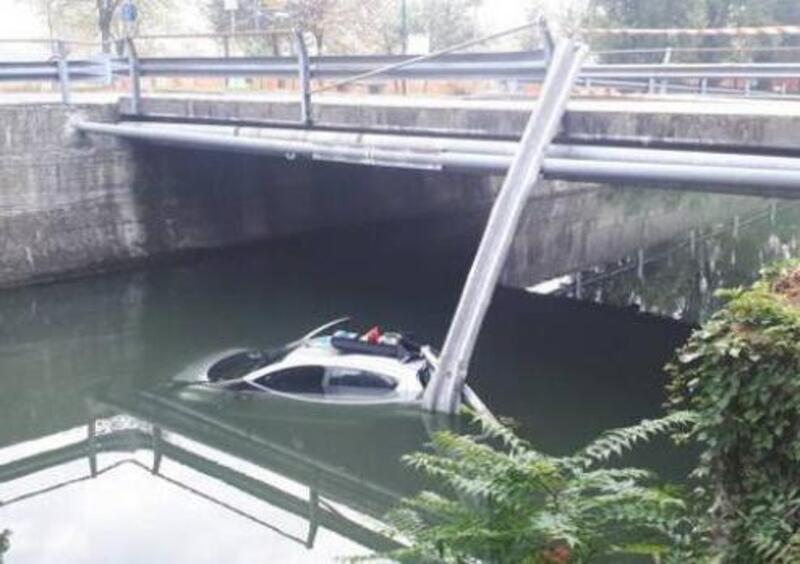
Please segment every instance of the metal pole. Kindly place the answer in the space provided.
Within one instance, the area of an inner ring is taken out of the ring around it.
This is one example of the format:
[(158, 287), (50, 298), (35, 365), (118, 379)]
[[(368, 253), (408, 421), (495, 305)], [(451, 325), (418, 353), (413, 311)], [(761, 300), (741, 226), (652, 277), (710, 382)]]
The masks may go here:
[(423, 402), (426, 410), (454, 414), (460, 405), (469, 362), (482, 324), (519, 221), (530, 193), (539, 180), (546, 150), (559, 128), (567, 102), (585, 53), (585, 48), (570, 40), (563, 40), (555, 47), (537, 105), (531, 115), (519, 146), (494, 205), (445, 341), (438, 368), (434, 373), (424, 393)]
[[(666, 47), (664, 55), (662, 62), (665, 65), (670, 63), (672, 51), (671, 47)], [(668, 81), (666, 78), (661, 81), (661, 95), (666, 94), (668, 90)]]
[[(74, 127), (86, 133), (106, 134), (176, 146), (210, 148), (227, 151), (310, 158), (317, 160), (355, 163), (367, 165), (435, 170), (459, 170), (501, 174), (508, 170), (514, 158), (508, 150), (509, 142), (490, 142), (484, 147), (476, 140), (415, 139), (384, 135), (365, 135), (359, 140), (348, 134), (312, 131), (278, 130), (284, 134), (271, 137), (253, 136), (248, 128), (230, 128), (206, 125), (78, 122)], [(718, 153), (616, 147), (551, 145), (543, 164), (543, 172), (547, 178), (589, 182), (631, 183), (646, 189), (647, 183), (706, 192), (786, 197), (800, 197), (800, 159), (743, 154), (738, 155)], [(215, 132), (220, 128), (234, 130), (236, 134)]]
[(128, 68), (129, 78), (131, 82), (131, 113), (135, 115), (139, 115), (141, 108), (141, 103), (140, 67), (136, 49), (133, 38), (129, 36), (125, 40), (128, 59)]
[[(289, 128), (233, 126), (177, 123), (120, 122), (101, 132), (134, 135), (145, 140), (149, 136), (154, 140), (171, 140), (170, 135), (188, 136), (197, 135), (199, 142), (213, 146), (227, 143), (233, 149), (239, 142), (245, 149), (247, 142), (264, 143), (263, 153), (274, 147), (279, 153), (283, 147), (300, 153), (334, 147), (343, 148), (358, 148), (364, 152), (385, 151), (409, 151), (409, 165), (417, 155), (442, 157), (442, 164), (454, 164), (453, 156), (467, 158), (472, 154), (476, 158), (496, 155), (504, 158), (484, 161), (499, 165), (498, 173), (506, 171), (518, 147), (518, 142), (456, 137), (420, 137), (397, 134), (367, 133)], [(656, 149), (594, 145), (552, 143), (548, 148), (544, 165), (546, 173), (551, 159), (567, 159), (571, 161), (603, 161), (637, 163), (648, 165), (676, 165), (800, 171), (800, 159), (793, 157), (770, 156), (697, 150)], [(297, 142), (307, 143), (298, 148)]]
[(307, 127), (311, 126), (313, 121), (312, 113), (310, 84), (311, 80), (310, 65), (307, 47), (301, 30), (297, 29), (293, 31), (293, 37), (298, 60), (298, 69), (300, 93), (300, 103), (301, 123)]
[(67, 45), (61, 40), (54, 41), (54, 47), (58, 68), (59, 83), (60, 87), (62, 103), (65, 105), (69, 105), (71, 101), (71, 90)]
[(87, 431), (88, 457), (90, 473), (91, 477), (96, 477), (98, 469), (97, 458), (96, 429), (96, 418), (91, 418), (87, 425)]

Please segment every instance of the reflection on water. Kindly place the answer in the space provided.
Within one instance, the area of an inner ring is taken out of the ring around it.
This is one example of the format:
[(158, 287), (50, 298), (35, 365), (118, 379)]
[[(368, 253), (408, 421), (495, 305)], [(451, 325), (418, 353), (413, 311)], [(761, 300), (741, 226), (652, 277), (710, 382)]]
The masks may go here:
[(798, 223), (800, 219), (800, 202), (766, 202), (746, 213), (736, 213), (726, 220), (691, 229), (668, 242), (647, 248), (643, 247), (612, 262), (591, 266), (531, 287), (532, 292), (553, 294), (621, 306), (635, 306), (643, 311), (693, 322), (707, 319), (720, 305), (714, 293), (721, 288), (729, 288), (751, 283), (766, 265), (798, 255)]
[[(189, 393), (171, 379), (201, 358), (229, 347), (278, 345), (342, 314), (416, 333), (419, 340), (440, 346), (479, 235), (481, 216), (448, 221), (422, 220), (413, 224), (368, 226), (227, 252), (172, 265), (0, 293), (0, 527), (14, 530), (8, 562), (322, 562), (391, 546), (381, 529), (380, 517), (400, 499), (425, 485), (398, 461), (402, 455), (422, 447), (432, 430), (463, 423), (399, 409), (336, 409), (279, 399)], [(561, 453), (575, 449), (604, 428), (627, 424), (657, 413), (663, 400), (661, 367), (690, 329), (685, 323), (602, 304), (503, 288), (498, 291), (477, 348), (472, 374), (473, 386), (496, 413), (515, 418), (522, 432), (544, 450)], [(582, 295), (614, 303), (634, 304), (687, 318), (702, 310), (692, 293), (751, 278), (758, 264), (795, 249), (793, 207), (778, 207), (773, 214), (739, 217), (736, 237), (694, 234), (692, 249), (683, 241), (646, 251), (643, 269), (630, 269), (624, 260), (612, 268), (583, 270)], [(679, 478), (691, 463), (655, 446), (638, 454), (636, 460)]]

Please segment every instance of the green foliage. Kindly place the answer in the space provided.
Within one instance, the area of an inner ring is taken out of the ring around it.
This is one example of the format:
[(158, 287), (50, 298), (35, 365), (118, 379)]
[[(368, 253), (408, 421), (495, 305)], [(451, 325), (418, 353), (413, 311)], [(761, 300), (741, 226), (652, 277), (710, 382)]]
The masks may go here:
[(696, 413), (696, 424), (689, 436), (704, 448), (695, 475), (707, 485), (700, 492), (711, 509), (707, 525), (714, 554), (725, 561), (742, 562), (800, 562), (800, 306), (800, 263), (782, 263), (763, 272), (762, 280), (748, 290), (738, 289), (722, 293), (730, 302), (696, 333), (679, 352), (677, 361), (666, 368), (672, 377), (671, 402), (676, 409), (689, 409)]
[(528, 563), (589, 562), (604, 556), (624, 554), (666, 555), (683, 544), (685, 505), (675, 488), (654, 487), (652, 474), (644, 469), (605, 467), (609, 459), (656, 435), (684, 430), (692, 423), (692, 415), (677, 411), (660, 421), (646, 421), (636, 426), (610, 431), (570, 457), (554, 457), (540, 453), (506, 427), (492, 420), (475, 416), (483, 432), (478, 436), (441, 432), (432, 437), (432, 452), (415, 453), (404, 458), (405, 463), (422, 472), (443, 486), (441, 494), (428, 491), (408, 500), (389, 516), (389, 522), (402, 537), (410, 541), (411, 547), (389, 555), (396, 560), (414, 562), (523, 562)]
[[(594, 25), (600, 27), (643, 28), (697, 28), (751, 26), (779, 24), (797, 24), (800, 20), (800, 6), (797, 2), (786, 0), (672, 0), (668, 2), (659, 2), (636, 0), (596, 0), (594, 4)], [(600, 39), (594, 47), (604, 49), (663, 47), (665, 40), (663, 36), (620, 36)], [(673, 37), (667, 42), (674, 47), (708, 47), (737, 46), (742, 42), (742, 38), (721, 36), (689, 37)], [(747, 44), (764, 45), (775, 44), (776, 39), (762, 36), (747, 38)], [(776, 38), (781, 44), (796, 44), (796, 40), (790, 37)], [(719, 53), (695, 54), (699, 61), (706, 57), (719, 57)]]

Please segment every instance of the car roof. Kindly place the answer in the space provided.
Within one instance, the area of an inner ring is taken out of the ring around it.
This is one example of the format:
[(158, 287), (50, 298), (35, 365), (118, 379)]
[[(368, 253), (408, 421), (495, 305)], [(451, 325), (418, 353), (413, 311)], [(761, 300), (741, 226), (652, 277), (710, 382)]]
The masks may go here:
[(355, 353), (343, 353), (329, 344), (317, 341), (313, 341), (292, 351), (279, 361), (271, 364), (248, 375), (245, 379), (251, 380), (279, 370), (296, 366), (306, 366), (310, 365), (354, 368), (400, 378), (411, 376), (416, 374), (424, 361), (418, 360), (407, 362), (402, 362), (394, 357), (370, 355)]

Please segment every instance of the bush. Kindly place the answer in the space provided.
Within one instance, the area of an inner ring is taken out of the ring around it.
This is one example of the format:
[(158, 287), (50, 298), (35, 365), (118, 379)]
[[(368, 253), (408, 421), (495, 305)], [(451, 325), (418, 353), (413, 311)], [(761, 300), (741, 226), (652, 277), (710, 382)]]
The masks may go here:
[(395, 560), (419, 562), (516, 562), (531, 563), (591, 562), (603, 556), (624, 554), (653, 555), (665, 554), (685, 541), (679, 531), (685, 512), (685, 504), (674, 489), (653, 486), (651, 473), (641, 469), (607, 467), (605, 463), (614, 456), (656, 435), (686, 428), (692, 420), (690, 414), (677, 412), (661, 420), (643, 422), (637, 426), (610, 431), (570, 457), (553, 457), (540, 453), (506, 427), (492, 420), (475, 416), (483, 431), (482, 436), (460, 435), (442, 431), (433, 437), (432, 451), (405, 456), (405, 462), (443, 485), (443, 493), (424, 492), (408, 500), (388, 517), (390, 524), (411, 546), (388, 555)]
[(800, 562), (800, 264), (793, 262), (779, 265), (764, 272), (761, 280), (748, 290), (739, 289), (722, 293), (729, 301), (710, 321), (692, 335), (668, 370), (672, 376), (671, 399), (674, 409), (691, 409), (696, 415), (697, 423), (690, 435), (703, 449), (695, 475), (704, 485), (698, 492), (709, 510), (705, 526), (713, 557), (729, 562)]

